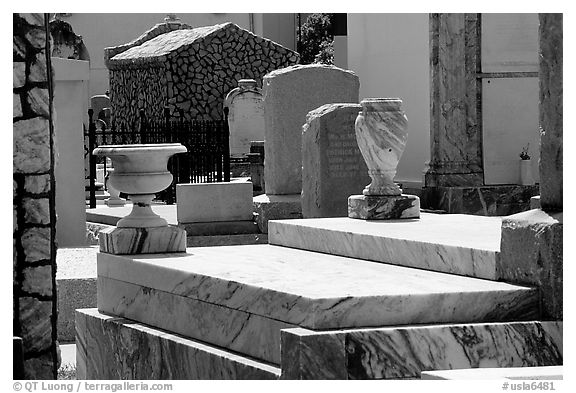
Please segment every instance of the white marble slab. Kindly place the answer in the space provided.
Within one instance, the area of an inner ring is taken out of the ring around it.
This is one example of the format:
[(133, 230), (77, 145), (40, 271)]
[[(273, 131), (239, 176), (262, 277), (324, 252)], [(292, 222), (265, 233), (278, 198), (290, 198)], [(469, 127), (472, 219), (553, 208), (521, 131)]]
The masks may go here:
[(320, 331), (313, 331), (301, 328), (282, 330), (282, 355), (281, 366), (283, 379), (387, 379), (420, 378), (422, 371), (488, 368), (555, 366), (563, 364), (563, 323), (559, 321), (530, 321), (522, 322), (423, 325)]
[(188, 248), (186, 254), (123, 256), (100, 253), (98, 257), (98, 276), (126, 282), (254, 314), (313, 329), (392, 325), (399, 324), (509, 320), (518, 319), (523, 320), (538, 317), (538, 297), (535, 289), (477, 279), (305, 251), (269, 245), (243, 245), (226, 247)]
[(349, 218), (330, 218), (269, 221), (269, 244), (271, 244), (399, 265), (488, 279), (496, 279), (496, 263), (500, 249), (501, 217), (491, 217), (451, 214), (438, 214), (422, 213), (420, 219), (373, 221), (356, 220)]
[(296, 326), (284, 322), (229, 308), (141, 286), (103, 277), (98, 278), (98, 311), (134, 320), (148, 325), (179, 334), (240, 353), (275, 364), (280, 364), (280, 329), (291, 328)]
[(543, 366), (541, 367), (517, 367), (495, 368), (479, 368), (455, 370), (449, 370), (429, 371), (421, 373), (421, 379), (430, 380), (463, 380), (498, 379), (525, 380), (563, 380), (563, 366)]

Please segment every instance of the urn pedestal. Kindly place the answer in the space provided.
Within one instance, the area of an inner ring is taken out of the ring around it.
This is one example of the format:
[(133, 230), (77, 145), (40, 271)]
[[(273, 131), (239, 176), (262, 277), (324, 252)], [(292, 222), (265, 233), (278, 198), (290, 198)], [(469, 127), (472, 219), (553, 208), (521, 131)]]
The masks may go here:
[(348, 217), (355, 218), (373, 220), (408, 218), (420, 218), (420, 202), (417, 196), (404, 194), (398, 185), (394, 181), (398, 163), (405, 148), (407, 139), (407, 119), (401, 108), (402, 101), (397, 98), (369, 98), (361, 101), (362, 111), (358, 115), (355, 124), (355, 129), (358, 146), (367, 165), (369, 177), (373, 180), (363, 191), (363, 195), (354, 195), (348, 198)]
[(185, 147), (177, 142), (168, 144), (110, 145), (96, 148), (92, 154), (106, 156), (112, 160), (114, 171), (110, 174), (109, 183), (115, 189), (128, 195), (134, 206), (130, 214), (118, 221), (117, 227), (105, 230), (99, 233), (100, 252), (115, 254), (130, 254), (184, 252), (186, 248), (186, 231), (180, 228), (169, 226), (165, 219), (153, 212), (151, 203), (156, 193), (162, 191), (171, 184), (173, 177), (167, 169), (167, 162), (172, 155), (188, 151)]

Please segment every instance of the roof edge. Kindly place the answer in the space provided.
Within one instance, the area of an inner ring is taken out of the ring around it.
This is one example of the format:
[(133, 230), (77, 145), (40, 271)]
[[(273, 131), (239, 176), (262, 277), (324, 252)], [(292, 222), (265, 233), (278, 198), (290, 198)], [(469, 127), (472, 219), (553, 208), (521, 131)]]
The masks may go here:
[(178, 24), (166, 22), (162, 22), (157, 24), (132, 41), (128, 43), (112, 47), (108, 47), (104, 49), (104, 59), (106, 67), (110, 69), (110, 59), (116, 55), (132, 48), (140, 45), (160, 35), (171, 31), (183, 29), (192, 29), (192, 26), (184, 23)]

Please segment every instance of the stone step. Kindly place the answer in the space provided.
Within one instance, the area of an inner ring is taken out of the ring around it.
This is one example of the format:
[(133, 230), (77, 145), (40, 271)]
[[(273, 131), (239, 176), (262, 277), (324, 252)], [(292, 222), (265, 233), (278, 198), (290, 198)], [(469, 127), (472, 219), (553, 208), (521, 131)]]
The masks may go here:
[(432, 323), (449, 323), (527, 320), (539, 318), (539, 300), (537, 290), (515, 285), (312, 252), (270, 245), (244, 245), (206, 248), (188, 248), (186, 253), (177, 254), (122, 256), (98, 253), (98, 309), (103, 312), (124, 317), (240, 352), (276, 364), (280, 361), (280, 330), (298, 326), (316, 330)]
[(270, 244), (312, 251), (429, 270), (494, 280), (499, 278), (497, 273), (499, 260), (501, 229), (501, 218), (467, 215), (422, 213), (420, 219), (369, 221), (344, 217), (334, 218), (288, 220), (270, 221), (268, 231)]
[(317, 332), (300, 328), (282, 330), (282, 379), (418, 379), (423, 372), (434, 370), (453, 370), (460, 369), (559, 366), (563, 364), (563, 323), (556, 321), (548, 322), (531, 321), (523, 322), (427, 325), (323, 331)]
[(76, 312), (77, 337), (76, 372), (76, 379), (117, 380), (122, 379), (139, 380), (245, 379), (278, 379), (280, 375), (280, 368), (212, 346), (132, 321), (101, 313), (94, 309), (81, 309)]

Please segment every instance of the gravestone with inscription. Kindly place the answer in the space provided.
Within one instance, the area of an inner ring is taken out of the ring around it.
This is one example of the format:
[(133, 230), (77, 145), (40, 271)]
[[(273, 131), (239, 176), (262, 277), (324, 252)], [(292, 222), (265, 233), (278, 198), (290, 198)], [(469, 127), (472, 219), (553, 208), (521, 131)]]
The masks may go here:
[(276, 195), (300, 194), (302, 190), (302, 163), (301, 158), (302, 136), (302, 127), (306, 121), (306, 115), (311, 111), (325, 104), (336, 103), (358, 103), (359, 97), (359, 79), (354, 72), (332, 66), (317, 64), (310, 65), (296, 65), (273, 71), (264, 76), (263, 87), (265, 122), (265, 173), (266, 193)]
[(337, 103), (324, 105), (308, 113), (306, 123), (303, 127), (302, 142), (302, 214), (304, 218), (325, 217), (346, 217), (348, 213), (348, 195), (360, 193), (369, 182), (368, 169), (359, 149), (356, 138), (354, 124), (362, 105)]
[(230, 137), (230, 154), (233, 156), (241, 156), (249, 153), (251, 141), (257, 141), (264, 140), (264, 116), (263, 101), (261, 89), (257, 87), (257, 82), (253, 79), (242, 79), (238, 81), (238, 87), (230, 91), (226, 97), (224, 107), (229, 109), (228, 118)]

